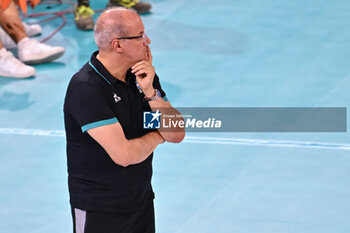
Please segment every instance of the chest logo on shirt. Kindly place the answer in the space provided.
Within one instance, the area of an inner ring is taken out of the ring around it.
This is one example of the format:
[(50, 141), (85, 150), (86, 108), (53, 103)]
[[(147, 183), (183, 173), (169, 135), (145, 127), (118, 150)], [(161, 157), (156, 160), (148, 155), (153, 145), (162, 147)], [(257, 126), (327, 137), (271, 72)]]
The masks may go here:
[(121, 100), (121, 96), (120, 98), (116, 93), (113, 93), (113, 97), (115, 101), (115, 103), (119, 102)]

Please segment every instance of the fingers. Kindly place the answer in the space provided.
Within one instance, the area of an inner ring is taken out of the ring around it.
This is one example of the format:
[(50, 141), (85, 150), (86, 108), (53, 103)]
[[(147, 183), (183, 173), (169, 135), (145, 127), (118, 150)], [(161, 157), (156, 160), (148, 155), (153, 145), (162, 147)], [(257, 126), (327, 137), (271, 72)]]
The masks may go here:
[(135, 76), (141, 78), (145, 78), (150, 76), (154, 74), (155, 73), (147, 69), (141, 69), (135, 73)]
[(131, 67), (132, 69), (132, 71), (139, 69), (141, 67), (149, 65), (150, 64), (146, 64), (149, 63), (145, 61), (141, 61), (135, 64), (135, 65)]
[(149, 59), (149, 55), (150, 57), (149, 52), (149, 47), (147, 46), (146, 52), (146, 56), (145, 60), (148, 61)]
[(150, 63), (152, 64), (153, 56), (151, 52), (151, 50), (149, 46), (147, 46), (147, 59), (146, 60)]
[(139, 71), (135, 73), (135, 76), (142, 76), (146, 77), (149, 73), (149, 70), (144, 69), (140, 69)]
[(148, 62), (142, 61), (137, 63), (132, 67), (132, 71), (130, 71), (136, 75), (138, 75), (142, 69), (143, 74), (144, 73), (154, 73), (154, 67), (149, 64)]
[(135, 76), (139, 79), (145, 79), (149, 78), (153, 80), (155, 73), (155, 69), (152, 65), (152, 54), (149, 46), (147, 46), (146, 57), (146, 59), (136, 63), (135, 65), (131, 67), (131, 73), (135, 74)]

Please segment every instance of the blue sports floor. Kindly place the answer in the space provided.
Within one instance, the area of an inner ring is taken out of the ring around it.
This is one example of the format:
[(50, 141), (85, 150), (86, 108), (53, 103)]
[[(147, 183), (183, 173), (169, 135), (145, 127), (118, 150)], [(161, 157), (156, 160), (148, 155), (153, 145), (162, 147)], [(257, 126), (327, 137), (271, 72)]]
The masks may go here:
[[(350, 2), (346, 0), (277, 1), (273, 0), (149, 0), (153, 5), (152, 14), (142, 16), (148, 34), (152, 41), (151, 47), (154, 58), (154, 65), (170, 101), (176, 107), (350, 107), (350, 29), (349, 25)], [(154, 180), (157, 232), (162, 233), (350, 233), (350, 133), (191, 133), (182, 144), (163, 144), (156, 150), (154, 161)], [(73, 15), (67, 14), (67, 25), (46, 43), (65, 46), (66, 52), (63, 57), (49, 64), (36, 65), (37, 77), (28, 80), (0, 79), (0, 233), (69, 233), (72, 228), (68, 196), (65, 145), (62, 105), (67, 85), (71, 77), (88, 59), (95, 48), (92, 32), (82, 32), (75, 28)], [(44, 33), (39, 39), (46, 37), (61, 24), (62, 20), (58, 18), (43, 25)], [(34, 12), (65, 10), (69, 5), (54, 6), (50, 9), (40, 5)], [(92, 1), (93, 9), (103, 9), (107, 1)]]

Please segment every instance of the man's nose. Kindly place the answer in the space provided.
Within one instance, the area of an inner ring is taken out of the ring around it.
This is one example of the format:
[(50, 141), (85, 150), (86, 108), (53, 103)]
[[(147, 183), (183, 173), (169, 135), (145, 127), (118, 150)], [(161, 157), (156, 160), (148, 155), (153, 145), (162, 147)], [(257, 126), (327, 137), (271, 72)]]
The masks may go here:
[(147, 34), (145, 34), (144, 43), (146, 45), (152, 44), (151, 43), (151, 41)]

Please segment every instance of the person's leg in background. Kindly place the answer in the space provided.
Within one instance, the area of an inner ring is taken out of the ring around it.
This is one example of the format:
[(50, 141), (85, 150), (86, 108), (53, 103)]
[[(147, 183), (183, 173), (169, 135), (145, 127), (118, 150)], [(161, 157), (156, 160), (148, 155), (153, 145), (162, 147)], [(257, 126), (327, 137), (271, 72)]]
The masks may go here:
[[(94, 25), (94, 21), (92, 17), (94, 13), (90, 6), (89, 0), (77, 0), (78, 4), (76, 8), (75, 9), (75, 23), (78, 29), (83, 30), (93, 30)], [(152, 7), (151, 3), (144, 2), (137, 0), (109, 0), (106, 8), (110, 7), (123, 6), (121, 7), (131, 8), (137, 11), (138, 15), (139, 14), (149, 13)]]
[(78, 0), (78, 4), (76, 8), (75, 9), (75, 23), (78, 29), (86, 31), (87, 30), (93, 30), (94, 24), (94, 22), (92, 16), (94, 13), (94, 11), (90, 8), (89, 1), (90, 0)]
[(23, 39), (27, 36), (25, 32), (24, 27), (20, 18), (19, 17), (16, 7), (13, 1), (11, 1), (10, 5), (4, 10), (0, 10), (0, 25), (15, 42), (17, 42)]
[(2, 29), (0, 32), (0, 39), (3, 43), (3, 46), (10, 49), (14, 45), (10, 43), (8, 44), (4, 42), (12, 41), (8, 39), (8, 35), (18, 47), (18, 55), (19, 59), (25, 63), (32, 64), (36, 64), (48, 62), (54, 60), (63, 55), (65, 49), (61, 47), (55, 47), (44, 44), (37, 41), (29, 38), (25, 31), (22, 21), (19, 16), (16, 6), (12, 0), (10, 4), (5, 10), (0, 10), (0, 25)]
[[(25, 78), (32, 77), (35, 73), (35, 69), (32, 67), (26, 65), (16, 58), (15, 58), (11, 52), (7, 51), (2, 42), (1, 37), (0, 38), (0, 77), (21, 78)], [(4, 14), (2, 7), (0, 7), (0, 18), (1, 26), (7, 27), (12, 35), (18, 40), (20, 40), (26, 37), (25, 33), (22, 33), (23, 25), (18, 25), (16, 22), (16, 17), (8, 16)], [(19, 33), (13, 33), (16, 29), (20, 31)], [(7, 16), (9, 20), (2, 19)], [(0, 0), (0, 6), (2, 6), (2, 1)]]
[(4, 46), (8, 49), (12, 49), (16, 47), (16, 42), (21, 40), (28, 36), (31, 37), (42, 33), (42, 29), (39, 24), (31, 25), (22, 22), (19, 16), (16, 6), (12, 0), (9, 6), (4, 10), (0, 10), (0, 37), (2, 41)]

